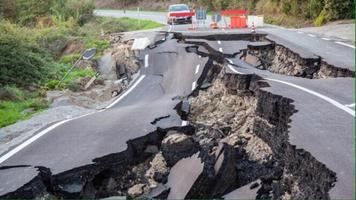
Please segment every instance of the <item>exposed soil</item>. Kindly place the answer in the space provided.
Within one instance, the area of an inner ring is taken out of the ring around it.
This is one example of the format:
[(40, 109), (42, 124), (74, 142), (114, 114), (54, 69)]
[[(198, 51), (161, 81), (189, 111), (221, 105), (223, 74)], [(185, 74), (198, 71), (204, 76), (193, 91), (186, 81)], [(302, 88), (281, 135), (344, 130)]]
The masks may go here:
[[(158, 129), (142, 137), (127, 141), (128, 148), (124, 151), (93, 159), (94, 164), (87, 165), (58, 174), (52, 175), (50, 169), (43, 167), (38, 167), (39, 175), (30, 182), (16, 191), (5, 195), (0, 198), (36, 198), (40, 197), (75, 198), (101, 198), (113, 196), (125, 196), (131, 198), (167, 198), (172, 188), (168, 187), (166, 183), (172, 169), (181, 161), (196, 154), (202, 162), (202, 170), (189, 188), (184, 198), (222, 198), (223, 195), (257, 180), (261, 180), (261, 184), (257, 185), (258, 189), (256, 198), (293, 199), (302, 199), (306, 198), (319, 199), (327, 199), (329, 191), (336, 181), (336, 175), (324, 165), (303, 149), (298, 149), (288, 142), (288, 132), (290, 117), (296, 112), (292, 100), (266, 91), (262, 88), (269, 86), (259, 76), (251, 74), (245, 75), (226, 73), (226, 56), (203, 43), (196, 42), (195, 45), (202, 45), (209, 51), (204, 53), (196, 51), (189, 52), (209, 57), (202, 74), (197, 83), (197, 89), (177, 106), (177, 112), (190, 122), (188, 126), (163, 129)], [(188, 111), (185, 107), (188, 102)]]

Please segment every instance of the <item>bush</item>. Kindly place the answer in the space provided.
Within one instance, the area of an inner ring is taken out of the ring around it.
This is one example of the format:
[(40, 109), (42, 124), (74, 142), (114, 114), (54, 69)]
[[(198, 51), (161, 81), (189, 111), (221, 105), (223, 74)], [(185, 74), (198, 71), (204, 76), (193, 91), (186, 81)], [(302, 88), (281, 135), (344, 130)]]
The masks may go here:
[(0, 100), (13, 101), (19, 101), (24, 100), (25, 96), (24, 92), (22, 91), (16, 87), (12, 86), (5, 86), (0, 88)]
[(69, 54), (71, 55), (66, 55), (61, 57), (59, 61), (60, 64), (69, 65), (69, 66), (73, 65), (75, 61), (79, 59), (81, 55), (79, 54)]
[(327, 19), (326, 20), (327, 15), (325, 10), (322, 10), (319, 15), (314, 21), (314, 25), (316, 26), (320, 26), (324, 24), (325, 23)]
[(40, 47), (32, 36), (33, 35), (32, 31), (25, 28), (21, 28), (7, 21), (0, 21), (0, 61), (0, 85), (7, 85), (26, 86), (34, 84), (40, 84), (50, 74), (53, 69), (54, 62), (50, 55)]
[(57, 89), (56, 88), (60, 82), (60, 81), (56, 79), (57, 80), (52, 80), (54, 79), (50, 80), (49, 81), (45, 83), (45, 88), (51, 90)]
[(282, 10), (284, 14), (289, 14), (289, 13), (291, 10), (291, 4), (289, 2), (285, 1), (283, 1), (282, 6)]
[(6, 19), (9, 19), (26, 26), (35, 27), (37, 23), (38, 18), (49, 16), (54, 16), (58, 19), (62, 21), (66, 21), (72, 17), (77, 23), (82, 24), (89, 20), (95, 8), (94, 0), (2, 0), (0, 4), (0, 15)]

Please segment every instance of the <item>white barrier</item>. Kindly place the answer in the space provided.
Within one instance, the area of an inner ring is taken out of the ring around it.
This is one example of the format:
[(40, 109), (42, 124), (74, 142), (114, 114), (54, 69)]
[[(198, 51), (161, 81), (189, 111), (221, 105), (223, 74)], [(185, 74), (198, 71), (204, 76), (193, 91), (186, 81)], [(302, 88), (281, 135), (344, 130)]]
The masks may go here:
[(263, 16), (249, 15), (248, 14), (247, 21), (247, 25), (248, 27), (252, 27), (252, 23), (254, 23), (254, 26), (257, 27), (263, 27), (264, 25), (264, 18)]

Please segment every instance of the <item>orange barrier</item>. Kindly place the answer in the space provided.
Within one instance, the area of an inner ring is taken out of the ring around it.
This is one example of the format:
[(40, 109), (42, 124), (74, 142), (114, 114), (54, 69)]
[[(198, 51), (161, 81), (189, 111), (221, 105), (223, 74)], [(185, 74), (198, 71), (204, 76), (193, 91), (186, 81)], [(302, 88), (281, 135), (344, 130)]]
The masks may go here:
[(222, 10), (221, 13), (222, 16), (227, 15), (231, 15), (229, 16), (234, 15), (247, 15), (248, 13), (248, 11), (244, 10)]
[(232, 16), (230, 18), (231, 20), (230, 24), (230, 28), (246, 28), (247, 26), (246, 21), (246, 17), (244, 16)]
[(224, 16), (230, 16), (230, 23), (229, 27), (233, 29), (234, 28), (245, 28), (247, 27), (247, 23), (246, 16), (248, 13), (248, 11), (244, 10), (223, 10), (222, 12), (221, 10), (221, 15)]

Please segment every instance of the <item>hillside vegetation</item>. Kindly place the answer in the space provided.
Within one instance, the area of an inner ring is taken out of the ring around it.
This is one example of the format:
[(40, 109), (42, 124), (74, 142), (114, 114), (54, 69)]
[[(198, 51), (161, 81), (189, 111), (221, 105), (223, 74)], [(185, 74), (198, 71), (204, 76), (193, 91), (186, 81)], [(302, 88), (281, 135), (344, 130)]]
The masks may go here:
[(206, 8), (210, 11), (218, 11), (224, 9), (247, 9), (251, 13), (259, 15), (264, 15), (268, 23), (289, 26), (300, 27), (308, 25), (312, 25), (319, 26), (327, 22), (342, 19), (354, 19), (354, 11), (355, 5), (353, 0), (180, 0), (154, 0), (156, 1), (148, 0), (96, 0), (96, 6), (99, 8), (109, 8), (122, 9), (126, 7), (132, 9), (136, 6), (140, 6), (147, 10), (166, 10), (169, 4), (178, 3), (186, 3), (193, 7), (197, 7), (202, 6)]
[(98, 57), (109, 46), (109, 42), (101, 37), (101, 32), (108, 33), (153, 28), (161, 25), (151, 21), (144, 20), (139, 23), (134, 19), (122, 18), (118, 19), (101, 17), (94, 17), (92, 13), (95, 7), (94, 0), (0, 0), (0, 7), (0, 120), (0, 128), (13, 123), (20, 119), (26, 119), (36, 112), (44, 109), (49, 104), (42, 100), (48, 90), (74, 88), (77, 79), (85, 77), (91, 77), (97, 73), (91, 66), (83, 66), (74, 69), (70, 75), (59, 85), (60, 80), (85, 49), (96, 48)]

